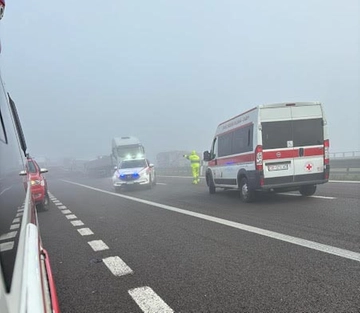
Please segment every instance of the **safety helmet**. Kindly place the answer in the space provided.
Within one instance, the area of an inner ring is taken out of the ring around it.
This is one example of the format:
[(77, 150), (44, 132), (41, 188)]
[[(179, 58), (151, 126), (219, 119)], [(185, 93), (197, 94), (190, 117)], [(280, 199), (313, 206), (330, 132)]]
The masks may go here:
[(196, 155), (196, 151), (194, 149), (191, 153), (192, 155)]

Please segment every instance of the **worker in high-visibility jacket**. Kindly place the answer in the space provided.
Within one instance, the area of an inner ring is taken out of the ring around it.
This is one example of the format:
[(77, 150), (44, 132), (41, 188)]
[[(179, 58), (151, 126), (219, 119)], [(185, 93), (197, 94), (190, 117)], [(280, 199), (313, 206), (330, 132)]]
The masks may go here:
[(196, 151), (192, 151), (190, 155), (182, 155), (186, 158), (191, 162), (191, 166), (193, 178), (193, 184), (198, 184), (200, 180), (199, 176), (200, 172), (200, 158), (196, 153)]

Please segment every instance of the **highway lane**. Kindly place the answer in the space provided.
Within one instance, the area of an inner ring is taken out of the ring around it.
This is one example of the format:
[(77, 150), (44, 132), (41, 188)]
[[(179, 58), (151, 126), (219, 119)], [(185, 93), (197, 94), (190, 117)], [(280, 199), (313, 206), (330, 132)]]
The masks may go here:
[[(136, 294), (144, 297), (146, 303), (155, 298), (147, 292), (153, 290), (164, 302), (152, 300), (152, 304), (164, 311), (171, 308), (176, 312), (359, 312), (360, 304), (359, 292), (360, 262), (329, 254), (195, 217), (182, 214), (69, 183), (56, 178), (49, 178), (50, 191), (62, 205), (52, 205), (50, 212), (40, 212), (39, 217), (44, 244), (50, 253), (63, 312), (146, 312), (146, 308), (141, 309), (132, 297)], [(208, 195), (206, 185), (192, 186), (189, 180), (181, 178), (159, 178), (160, 184), (152, 190), (125, 191), (125, 195), (169, 205), (188, 211), (228, 220), (353, 251), (359, 253), (359, 206), (358, 185), (328, 184), (320, 187), (317, 195), (327, 197), (306, 199), (285, 195), (272, 195), (264, 196), (254, 204), (241, 204), (235, 192), (221, 192), (212, 196)], [(114, 276), (103, 260), (110, 257), (119, 257), (132, 270), (131, 274)], [(62, 177), (67, 180), (108, 191), (112, 191), (109, 179), (94, 179)], [(96, 251), (87, 243), (102, 240), (109, 249)], [(77, 229), (89, 227), (94, 235), (81, 236)], [(357, 197), (341, 197), (341, 188), (346, 194), (352, 187)], [(71, 221), (82, 221), (83, 226), (72, 226)], [(339, 192), (331, 196), (333, 187)], [(148, 286), (152, 289), (136, 289)]]

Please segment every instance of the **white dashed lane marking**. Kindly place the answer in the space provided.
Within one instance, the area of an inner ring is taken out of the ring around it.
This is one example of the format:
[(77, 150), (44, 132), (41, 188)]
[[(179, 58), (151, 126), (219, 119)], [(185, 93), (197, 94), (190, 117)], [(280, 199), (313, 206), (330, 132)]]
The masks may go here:
[(20, 224), (14, 224), (10, 226), (10, 230), (14, 230), (19, 228), (20, 226)]
[(88, 242), (88, 243), (94, 251), (100, 251), (107, 250), (110, 248), (101, 240), (95, 240)]
[(17, 231), (13, 231), (8, 233), (7, 233), (0, 236), (0, 240), (5, 240), (10, 239), (16, 237), (17, 233)]
[(68, 214), (70, 215), (66, 215), (66, 218), (70, 220), (71, 219), (77, 219), (76, 215), (72, 214)]
[(62, 210), (64, 209), (67, 209), (67, 207), (63, 205), (57, 207)]
[(80, 228), (82, 229), (77, 229), (78, 232), (83, 236), (93, 235), (94, 233), (88, 228)]
[(69, 210), (62, 210), (61, 212), (64, 214), (70, 214), (73, 213)]
[(20, 223), (20, 218), (15, 218), (12, 223), (12, 224), (16, 223)]
[(174, 311), (149, 287), (141, 287), (139, 288), (135, 288), (128, 291), (128, 292), (133, 299), (141, 309), (145, 313), (153, 313), (157, 312), (168, 313), (173, 313)]
[(116, 256), (114, 257), (110, 257), (103, 259), (104, 264), (107, 266), (114, 276), (123, 276), (128, 274), (132, 274), (133, 272), (131, 269), (120, 257)]
[(12, 250), (14, 246), (14, 242), (12, 240), (11, 242), (1, 243), (0, 246), (0, 252), (4, 252), (7, 251)]
[(71, 224), (74, 226), (84, 226), (84, 224), (81, 220), (77, 220), (75, 221), (71, 221)]

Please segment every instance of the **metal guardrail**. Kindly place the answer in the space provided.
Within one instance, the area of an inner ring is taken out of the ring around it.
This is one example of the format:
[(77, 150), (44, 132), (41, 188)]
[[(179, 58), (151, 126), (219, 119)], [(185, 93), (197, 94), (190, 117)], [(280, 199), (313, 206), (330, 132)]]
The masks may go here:
[(360, 151), (348, 151), (346, 152), (334, 152), (330, 153), (330, 159), (343, 158), (356, 158), (356, 157), (360, 158)]

